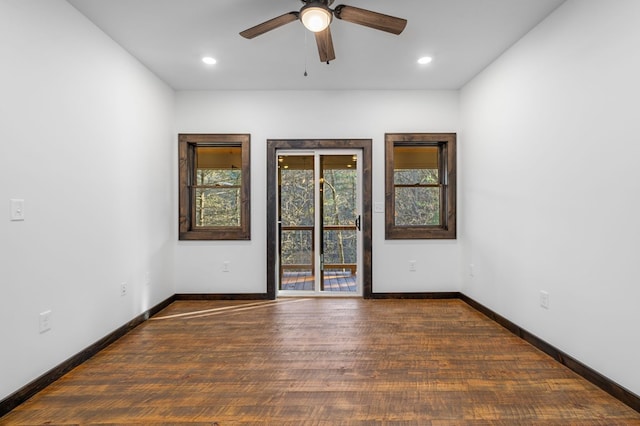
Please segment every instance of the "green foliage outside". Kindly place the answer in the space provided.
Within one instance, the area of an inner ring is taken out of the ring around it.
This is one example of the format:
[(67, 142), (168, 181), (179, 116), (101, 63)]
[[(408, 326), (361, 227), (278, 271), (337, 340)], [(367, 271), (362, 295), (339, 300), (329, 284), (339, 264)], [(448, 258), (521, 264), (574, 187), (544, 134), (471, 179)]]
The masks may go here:
[(195, 214), (197, 227), (236, 227), (240, 226), (240, 211), (241, 195), (240, 191), (241, 177), (241, 170), (237, 169), (198, 169), (196, 174), (195, 201), (196, 210)]
[(326, 264), (357, 264), (357, 230), (329, 230), (331, 225), (353, 226), (357, 217), (357, 195), (356, 191), (357, 171), (352, 169), (331, 169), (325, 171), (323, 184), (324, 216), (323, 220), (325, 228), (323, 244)]
[(437, 186), (424, 186), (427, 185), (438, 185), (439, 181), (437, 169), (403, 169), (394, 171), (395, 197), (395, 226), (415, 226), (434, 225), (436, 226), (440, 224), (440, 188)]
[[(295, 226), (310, 228), (302, 230), (283, 230), (281, 234), (281, 262), (285, 265), (312, 265), (312, 259), (314, 212), (314, 191), (313, 170), (281, 170), (280, 194), (281, 206), (281, 221), (283, 227)], [(322, 196), (324, 205), (323, 218), (325, 229), (323, 240), (325, 263), (356, 263), (357, 253), (356, 230), (330, 230), (331, 225), (354, 226), (357, 210), (356, 203), (357, 199), (356, 184), (357, 172), (352, 169), (331, 169), (325, 171), (322, 187)]]
[[(281, 171), (280, 202), (281, 223), (283, 227), (295, 226), (304, 227), (312, 227), (314, 223), (314, 202), (313, 193), (314, 189), (313, 170), (302, 170), (288, 169)], [(302, 230), (283, 230), (281, 234), (281, 263), (287, 265), (312, 265), (313, 230), (311, 228)]]

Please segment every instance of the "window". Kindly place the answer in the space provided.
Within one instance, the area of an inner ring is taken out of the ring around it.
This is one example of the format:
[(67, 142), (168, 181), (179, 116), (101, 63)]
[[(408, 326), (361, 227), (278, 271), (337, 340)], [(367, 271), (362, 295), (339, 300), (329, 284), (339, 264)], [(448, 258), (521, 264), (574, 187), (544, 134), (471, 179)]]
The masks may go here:
[(386, 161), (385, 232), (386, 239), (456, 239), (456, 133), (409, 133), (407, 134), (385, 134)]
[(250, 134), (179, 134), (179, 240), (250, 240), (250, 176), (249, 171), (250, 155)]

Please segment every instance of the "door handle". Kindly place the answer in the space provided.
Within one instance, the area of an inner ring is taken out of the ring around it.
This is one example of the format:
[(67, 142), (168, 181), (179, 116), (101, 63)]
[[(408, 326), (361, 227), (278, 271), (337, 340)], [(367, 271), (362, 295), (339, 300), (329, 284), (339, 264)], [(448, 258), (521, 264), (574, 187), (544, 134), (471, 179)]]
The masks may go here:
[(355, 221), (355, 225), (358, 231), (361, 231), (361, 217), (359, 214)]

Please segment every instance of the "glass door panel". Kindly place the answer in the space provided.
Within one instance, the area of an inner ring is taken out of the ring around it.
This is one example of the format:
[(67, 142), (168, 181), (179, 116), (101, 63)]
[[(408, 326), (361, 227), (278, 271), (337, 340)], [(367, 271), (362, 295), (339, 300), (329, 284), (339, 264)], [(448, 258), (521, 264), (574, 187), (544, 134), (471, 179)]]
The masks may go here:
[(278, 235), (279, 295), (361, 295), (361, 286), (358, 280), (358, 266), (360, 262), (360, 215), (361, 196), (359, 192), (358, 151), (344, 150), (316, 151), (311, 154), (278, 152)]
[(307, 156), (282, 155), (278, 157), (279, 217), (279, 242), (280, 290), (291, 291), (315, 291), (315, 206), (315, 171), (313, 155)]
[(320, 228), (322, 243), (320, 256), (321, 260), (321, 291), (330, 292), (357, 292), (358, 229), (359, 217), (357, 182), (357, 155), (321, 155), (320, 160), (321, 223)]

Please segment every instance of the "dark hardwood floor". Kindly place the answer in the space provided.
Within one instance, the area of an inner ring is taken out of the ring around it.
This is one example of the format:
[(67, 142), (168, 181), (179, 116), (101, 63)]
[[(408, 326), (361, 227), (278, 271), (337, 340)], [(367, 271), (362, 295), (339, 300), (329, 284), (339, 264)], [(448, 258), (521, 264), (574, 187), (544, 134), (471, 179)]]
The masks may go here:
[(218, 424), (326, 425), (357, 424), (432, 425), (466, 424), (481, 425), (640, 425), (640, 414), (579, 376), (459, 300), (367, 300), (352, 298), (323, 298), (268, 301), (178, 301), (0, 419), (0, 424)]

